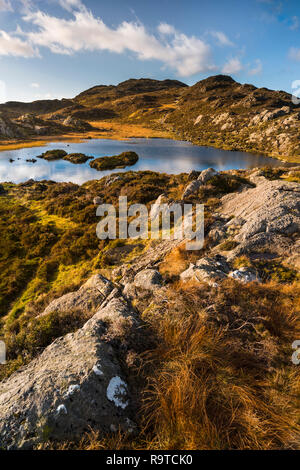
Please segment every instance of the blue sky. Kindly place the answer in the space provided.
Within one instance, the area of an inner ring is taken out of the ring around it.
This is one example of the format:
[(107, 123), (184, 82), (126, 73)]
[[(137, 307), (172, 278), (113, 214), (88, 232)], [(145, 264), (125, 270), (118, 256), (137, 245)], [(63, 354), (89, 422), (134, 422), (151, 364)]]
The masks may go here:
[(129, 78), (149, 77), (158, 79), (173, 78), (192, 84), (208, 76), (220, 73), (228, 74), (238, 81), (291, 92), (292, 81), (300, 80), (300, 0), (290, 0), (122, 0), (0, 0), (0, 101), (13, 100), (31, 101), (37, 99), (72, 97), (81, 91), (97, 84), (116, 84)]

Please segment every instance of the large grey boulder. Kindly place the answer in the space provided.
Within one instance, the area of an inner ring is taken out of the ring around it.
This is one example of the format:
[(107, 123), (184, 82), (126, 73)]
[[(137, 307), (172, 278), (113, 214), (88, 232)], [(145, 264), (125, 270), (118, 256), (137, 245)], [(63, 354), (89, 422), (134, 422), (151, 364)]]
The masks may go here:
[(138, 330), (140, 323), (135, 313), (122, 298), (113, 298), (105, 307), (101, 309), (78, 331), (57, 339), (37, 358), (11, 376), (0, 384), (0, 448), (9, 449), (30, 449), (42, 442), (49, 439), (64, 441), (79, 438), (91, 428), (106, 432), (121, 430), (132, 432), (135, 426), (133, 422), (135, 404), (119, 357), (118, 342), (122, 342), (122, 359), (130, 340)]
[(136, 274), (135, 278), (134, 279), (134, 286), (137, 288), (152, 291), (156, 289), (161, 287), (162, 283), (162, 277), (160, 273), (156, 270), (154, 269), (145, 269)]
[(208, 169), (203, 170), (200, 175), (199, 174), (198, 181), (199, 181), (203, 184), (205, 184), (212, 178), (217, 174), (217, 171), (212, 168), (208, 168)]
[(195, 194), (199, 189), (202, 185), (202, 182), (198, 180), (193, 180), (187, 185), (183, 193), (182, 198), (183, 199)]
[(163, 194), (161, 194), (157, 199), (153, 205), (151, 205), (150, 216), (151, 220), (155, 220), (160, 213), (161, 209), (162, 209), (161, 206), (162, 204), (166, 204), (168, 202), (165, 195)]
[(295, 237), (298, 238), (300, 231), (300, 184), (278, 181), (269, 181), (259, 175), (256, 180), (257, 187), (237, 193), (227, 195), (222, 198), (222, 205), (220, 212), (224, 215), (233, 216), (237, 219), (243, 221), (235, 236), (235, 240), (240, 243), (239, 247), (233, 252), (237, 255), (242, 253), (263, 252), (284, 255), (292, 254), (297, 249), (300, 256), (299, 249), (295, 245)]
[(212, 285), (216, 285), (216, 281), (219, 281), (226, 278), (230, 270), (229, 266), (224, 257), (220, 255), (216, 255), (215, 257), (205, 257), (199, 260), (194, 264), (191, 263), (188, 269), (181, 273), (180, 278), (184, 282), (192, 280), (200, 282), (206, 282)]
[(114, 285), (107, 279), (101, 275), (97, 274), (93, 276), (77, 291), (66, 294), (59, 298), (52, 301), (43, 312), (41, 316), (58, 311), (81, 310), (85, 312), (92, 312), (96, 310), (110, 293), (114, 289)]

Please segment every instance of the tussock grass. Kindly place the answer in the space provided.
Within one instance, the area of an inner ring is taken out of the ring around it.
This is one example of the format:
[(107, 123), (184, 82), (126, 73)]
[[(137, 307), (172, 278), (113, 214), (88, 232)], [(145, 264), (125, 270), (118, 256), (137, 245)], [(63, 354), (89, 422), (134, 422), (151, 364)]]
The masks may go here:
[[(159, 320), (160, 340), (157, 350), (151, 353), (151, 359), (160, 363), (158, 370), (150, 381), (145, 397), (146, 430), (155, 430), (153, 439), (147, 444), (154, 449), (274, 449), (296, 447), (300, 435), (299, 420), (300, 415), (295, 402), (299, 380), (287, 354), (290, 338), (299, 334), (299, 317), (289, 308), (293, 305), (299, 312), (299, 287), (295, 296), (289, 297), (291, 287), (281, 294), (273, 284), (268, 287), (264, 297), (260, 295), (257, 308), (252, 310), (260, 289), (255, 286), (243, 288), (242, 294), (237, 297), (240, 287), (233, 282), (216, 292), (216, 308), (231, 315), (244, 307), (248, 296), (252, 295), (253, 299), (241, 314), (241, 322), (208, 319), (199, 290), (191, 285), (183, 292), (181, 288), (168, 310)], [(257, 329), (259, 321), (261, 330)], [(269, 302), (266, 306), (266, 295)]]

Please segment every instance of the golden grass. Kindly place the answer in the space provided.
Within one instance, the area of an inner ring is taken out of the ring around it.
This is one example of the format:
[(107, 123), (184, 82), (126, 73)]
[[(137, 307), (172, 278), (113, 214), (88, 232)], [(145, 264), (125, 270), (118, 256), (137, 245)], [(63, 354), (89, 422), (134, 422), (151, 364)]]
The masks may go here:
[(68, 218), (63, 217), (53, 214), (49, 214), (44, 208), (39, 201), (29, 201), (26, 205), (29, 209), (33, 211), (35, 215), (38, 219), (41, 225), (45, 225), (52, 224), (59, 230), (65, 230), (75, 228), (79, 225)]
[[(146, 393), (143, 412), (146, 419), (146, 430), (149, 434), (154, 429), (153, 439), (148, 442), (148, 448), (157, 449), (264, 449), (298, 448), (300, 432), (299, 422), (300, 413), (295, 400), (299, 391), (299, 379), (290, 360), (291, 339), (299, 336), (299, 322), (300, 290), (298, 285), (284, 287), (280, 293), (276, 284), (267, 285), (264, 299), (264, 287), (251, 285), (241, 288), (237, 283), (227, 282), (224, 287), (215, 292), (215, 301), (221, 314), (236, 314), (248, 304), (248, 310), (241, 324), (235, 328), (233, 322), (217, 326), (214, 321), (209, 321), (203, 308), (205, 304), (202, 299), (207, 295), (211, 295), (204, 286), (180, 286), (170, 293), (168, 311), (152, 320), (152, 327), (159, 323), (159, 339), (157, 349), (149, 354), (149, 358), (157, 367), (149, 383)], [(256, 311), (251, 310), (256, 301), (258, 305)], [(259, 332), (258, 321), (263, 323)]]
[(137, 124), (129, 124), (120, 122), (112, 121), (93, 121), (89, 123), (94, 127), (98, 128), (100, 130), (89, 132), (88, 133), (89, 136), (95, 138), (106, 138), (120, 140), (125, 140), (133, 137), (138, 138), (172, 138), (172, 134), (168, 131), (157, 130)]
[(0, 144), (0, 151), (15, 150), (26, 148), (37, 147), (46, 145), (46, 141), (42, 140), (37, 141), (31, 140), (33, 141), (13, 141), (15, 142), (6, 141)]
[(160, 271), (163, 276), (169, 275), (170, 276), (177, 276), (181, 273), (188, 268), (189, 264), (196, 261), (199, 257), (199, 252), (195, 253), (191, 251), (187, 251), (185, 248), (186, 242), (181, 245), (176, 247), (169, 253), (167, 255), (164, 260), (160, 265)]
[(90, 124), (96, 129), (82, 133), (74, 133), (52, 136), (39, 137), (39, 140), (21, 141), (3, 141), (0, 145), (0, 151), (14, 150), (44, 146), (51, 142), (59, 142), (82, 143), (86, 138), (101, 139), (105, 139), (126, 140), (132, 138), (172, 138), (174, 137), (169, 131), (157, 130), (137, 124), (125, 124), (120, 122), (102, 121), (91, 121)]

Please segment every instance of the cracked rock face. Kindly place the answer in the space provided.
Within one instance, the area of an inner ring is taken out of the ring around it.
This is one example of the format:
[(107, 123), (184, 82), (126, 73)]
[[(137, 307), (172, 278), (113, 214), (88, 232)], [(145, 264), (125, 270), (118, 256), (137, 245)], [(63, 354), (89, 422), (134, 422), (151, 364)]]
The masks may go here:
[(257, 185), (255, 188), (248, 189), (240, 193), (230, 194), (222, 198), (222, 206), (221, 211), (223, 215), (234, 216), (241, 221), (241, 226), (234, 239), (241, 244), (234, 252), (236, 255), (242, 253), (251, 253), (264, 250), (279, 255), (292, 255), (297, 249), (300, 256), (299, 248), (295, 242), (300, 232), (300, 184), (296, 183), (287, 183), (283, 181), (269, 181), (262, 177), (257, 177), (255, 181)]
[(255, 187), (241, 193), (228, 195), (223, 198), (223, 205), (222, 214), (234, 215), (245, 220), (237, 239), (241, 241), (248, 239), (257, 234), (263, 232), (272, 232), (284, 235), (289, 235), (300, 231), (300, 185), (296, 183), (287, 183), (279, 181), (269, 181), (265, 180)]
[(46, 439), (70, 440), (80, 437), (92, 427), (105, 432), (121, 429), (132, 432), (133, 405), (129, 387), (115, 348), (116, 338), (112, 344), (106, 336), (108, 325), (112, 328), (122, 322), (130, 322), (130, 332), (139, 326), (139, 321), (122, 297), (112, 299), (105, 307), (101, 309), (78, 331), (59, 338), (46, 348), (41, 355), (0, 384), (0, 448), (29, 449)]
[(93, 276), (77, 291), (68, 293), (61, 297), (52, 301), (44, 311), (41, 316), (57, 311), (61, 311), (62, 312), (76, 309), (84, 311), (92, 311), (97, 309), (114, 288), (113, 284), (108, 279), (98, 274)]

